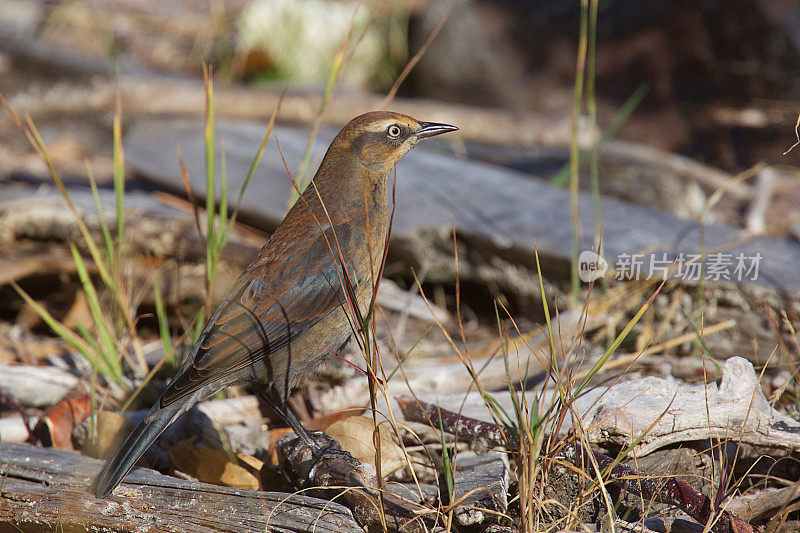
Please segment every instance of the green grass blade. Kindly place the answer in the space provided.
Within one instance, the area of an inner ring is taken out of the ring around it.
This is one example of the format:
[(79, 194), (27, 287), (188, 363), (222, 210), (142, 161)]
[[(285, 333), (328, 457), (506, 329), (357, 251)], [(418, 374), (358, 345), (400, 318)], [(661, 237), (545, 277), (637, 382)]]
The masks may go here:
[(87, 270), (83, 259), (74, 244), (70, 244), (70, 248), (79, 278), (92, 316), (100, 338), (99, 344), (101, 348), (98, 353), (103, 359), (108, 368), (112, 371), (112, 376), (106, 376), (118, 381), (122, 376), (122, 372), (120, 363), (120, 359), (117, 355), (116, 344), (112, 335), (104, 314), (101, 308), (98, 296)]
[(10, 282), (13, 288), (51, 329), (54, 333), (65, 341), (74, 349), (83, 355), (93, 368), (107, 376), (113, 375), (111, 369), (106, 367), (105, 362), (97, 357), (97, 354), (92, 352), (91, 348), (84, 340), (58, 321), (41, 305), (35, 301), (15, 282)]
[[(308, 175), (308, 168), (314, 143), (318, 134), (320, 123), (320, 117), (332, 95), (345, 59), (345, 49), (350, 36), (350, 32), (348, 32), (335, 58), (327, 79), (326, 86), (321, 99), (317, 114), (317, 119), (314, 121), (300, 165), (296, 174), (297, 188), (301, 194), (310, 182)], [(291, 207), (299, 197), (298, 191), (292, 186), (287, 209)]]
[(521, 402), (517, 394), (511, 379), (511, 374), (508, 363), (508, 354), (506, 338), (503, 332), (501, 319), (500, 319), (498, 306), (495, 301), (495, 312), (499, 335), (500, 343), (500, 347), (503, 359), (506, 377), (507, 386), (514, 411), (515, 418), (517, 427), (521, 430), (525, 429), (523, 423), (525, 419), (522, 415), (522, 409)]
[(578, 261), (583, 232), (579, 203), (579, 150), (578, 137), (580, 120), (583, 101), (584, 80), (588, 42), (588, 0), (581, 0), (579, 40), (578, 47), (578, 58), (576, 70), (573, 101), (570, 116), (570, 133), (569, 184), (570, 214), (572, 223), (571, 234), (570, 300), (573, 307), (577, 307), (580, 282), (578, 268)]
[(622, 126), (625, 124), (633, 113), (638, 107), (649, 92), (650, 88), (649, 83), (645, 82), (640, 85), (623, 104), (619, 111), (615, 113), (610, 124), (601, 134), (600, 139), (600, 143), (614, 137)]
[(67, 203), (76, 220), (79, 230), (102, 279), (106, 285), (114, 294), (115, 299), (119, 305), (124, 306), (112, 278), (92, 236), (71, 199), (61, 178), (55, 167), (48, 150), (33, 121), (28, 118), (28, 127), (33, 137), (38, 151), (48, 168), (48, 172)]
[(448, 492), (449, 500), (447, 501), (452, 502), (454, 498), (454, 477), (453, 466), (447, 446), (444, 433), (440, 407), (437, 402), (437, 409), (439, 409), (439, 422), (440, 438), (442, 449), (443, 473)]
[(206, 167), (206, 220), (207, 238), (206, 253), (207, 281), (209, 289), (209, 299), (215, 276), (214, 265), (214, 251), (217, 242), (215, 228), (215, 203), (216, 181), (216, 154), (213, 85), (210, 71), (206, 69), (206, 104), (204, 138), (204, 147)]
[(92, 348), (95, 352), (99, 352), (100, 348), (96, 340), (86, 327), (79, 323), (76, 323), (75, 326), (83, 338)]
[(95, 178), (90, 166), (87, 163), (86, 168), (92, 194), (97, 211), (107, 260), (111, 271), (115, 271), (115, 255), (113, 242), (100, 198)]
[(534, 254), (535, 258), (540, 291), (547, 330), (547, 335), (552, 356), (553, 366), (557, 377), (559, 372), (558, 361), (556, 355), (556, 349), (554, 340), (550, 313), (543, 284), (543, 278), (538, 253), (538, 249), (534, 240)]
[[(587, 63), (587, 107), (593, 132), (597, 130), (597, 113), (595, 63), (598, 5), (600, 0), (592, 0), (590, 4), (589, 29), (589, 37)], [(602, 227), (602, 216), (600, 206), (599, 148), (600, 139), (593, 138), (590, 149), (590, 177), (591, 191), (594, 215), (594, 247), (599, 251)]]
[(539, 415), (539, 397), (534, 395), (532, 400), (532, 404), (530, 410), (528, 422), (529, 427), (533, 429), (538, 431), (540, 427), (542, 419)]
[(232, 229), (236, 221), (244, 194), (252, 178), (260, 163), (269, 140), (272, 134), (282, 102), (283, 94), (282, 94), (274, 111), (269, 121), (266, 129), (261, 139), (255, 155), (251, 161), (249, 168), (242, 185), (233, 211), (229, 221), (225, 227), (225, 236), (223, 242), (227, 242), (228, 234)]
[(221, 167), (220, 178), (220, 200), (218, 212), (218, 222), (217, 239), (215, 245), (215, 251), (216, 260), (218, 261), (228, 233), (223, 229), (227, 226), (228, 212), (228, 199), (227, 174), (225, 143), (223, 138), (220, 144), (220, 163)]
[(502, 424), (509, 428), (518, 429), (516, 424), (514, 421), (501, 404), (492, 396), (488, 392), (483, 394), (484, 401), (490, 406), (496, 417)]
[(125, 188), (124, 155), (122, 143), (121, 100), (119, 94), (117, 96), (117, 107), (114, 118), (113, 129), (113, 167), (114, 187), (116, 211), (117, 233), (118, 252), (122, 251), (124, 240), (124, 196)]
[(426, 337), (433, 327), (431, 324), (426, 330), (414, 343), (398, 361), (397, 365), (394, 368), (386, 378), (385, 380), (386, 382), (390, 381), (393, 376), (400, 368), (404, 361), (408, 358), (419, 343)]
[(191, 339), (192, 343), (196, 342), (199, 338), (205, 326), (205, 308), (200, 308), (197, 314), (191, 334)]
[(153, 276), (153, 287), (155, 299), (156, 315), (159, 328), (159, 332), (166, 363), (173, 364), (172, 342), (165, 307), (160, 289), (156, 278)]

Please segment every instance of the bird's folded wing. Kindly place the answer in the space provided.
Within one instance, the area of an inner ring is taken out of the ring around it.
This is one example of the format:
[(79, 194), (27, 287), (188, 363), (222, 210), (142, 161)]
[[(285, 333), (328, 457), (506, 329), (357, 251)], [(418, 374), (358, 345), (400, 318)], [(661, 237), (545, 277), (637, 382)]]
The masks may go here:
[[(270, 355), (283, 348), (340, 306), (345, 313), (348, 305), (342, 278), (344, 274), (340, 261), (334, 262), (323, 254), (323, 260), (327, 268), (317, 269), (323, 265), (305, 265), (311, 267), (302, 270), (310, 273), (300, 276), (277, 276), (269, 282), (257, 276), (243, 276), (217, 311), (199, 340), (199, 344), (192, 360), (187, 362), (162, 395), (162, 405), (166, 406), (211, 382), (218, 380), (246, 367), (254, 362), (263, 360), (268, 364)], [(357, 282), (351, 266), (347, 270), (354, 287)]]

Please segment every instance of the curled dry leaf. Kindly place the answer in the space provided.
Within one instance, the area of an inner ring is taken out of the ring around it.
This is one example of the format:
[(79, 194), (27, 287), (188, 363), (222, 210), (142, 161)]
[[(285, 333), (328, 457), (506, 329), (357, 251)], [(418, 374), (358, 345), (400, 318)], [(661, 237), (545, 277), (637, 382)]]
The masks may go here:
[(225, 486), (246, 489), (261, 490), (260, 473), (263, 463), (254, 457), (239, 453), (235, 454), (222, 451), (199, 447), (193, 443), (193, 439), (187, 439), (175, 445), (170, 451), (169, 456), (171, 465), (173, 469), (189, 475), (200, 481)]
[(73, 449), (72, 440), (72, 433), (75, 427), (83, 422), (89, 416), (91, 408), (91, 398), (81, 390), (75, 388), (63, 399), (46, 410), (34, 428), (33, 433), (44, 445), (60, 448)]
[(365, 409), (361, 408), (350, 408), (341, 410), (328, 414), (315, 417), (306, 424), (307, 429), (312, 430), (326, 431), (329, 427), (335, 423), (349, 418), (358, 416), (364, 413)]
[[(329, 436), (340, 443), (342, 449), (348, 452), (362, 463), (367, 463), (377, 470), (376, 461), (376, 448), (373, 438), (375, 426), (372, 420), (363, 416), (352, 416), (342, 420), (338, 421), (330, 425), (326, 431)], [(380, 424), (379, 431), (381, 444), (380, 465), (380, 473), (385, 476), (401, 468), (407, 464), (403, 451), (393, 438), (393, 433), (390, 427), (385, 424)]]

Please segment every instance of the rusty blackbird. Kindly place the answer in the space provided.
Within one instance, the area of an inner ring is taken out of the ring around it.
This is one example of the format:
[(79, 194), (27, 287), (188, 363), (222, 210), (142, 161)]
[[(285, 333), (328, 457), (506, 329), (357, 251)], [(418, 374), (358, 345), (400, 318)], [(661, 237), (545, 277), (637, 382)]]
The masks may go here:
[(231, 384), (253, 386), (307, 443), (315, 444), (285, 403), (288, 395), (303, 375), (315, 368), (329, 353), (342, 347), (353, 331), (352, 316), (348, 315), (353, 297), (362, 310), (368, 304), (384, 251), (388, 220), (387, 183), (394, 166), (420, 140), (458, 129), (451, 125), (418, 121), (408, 115), (375, 110), (352, 119), (334, 138), (311, 182), (209, 320), (184, 362), (157, 402), (94, 481), (93, 492), (103, 498), (115, 488), (139, 458), (178, 416)]

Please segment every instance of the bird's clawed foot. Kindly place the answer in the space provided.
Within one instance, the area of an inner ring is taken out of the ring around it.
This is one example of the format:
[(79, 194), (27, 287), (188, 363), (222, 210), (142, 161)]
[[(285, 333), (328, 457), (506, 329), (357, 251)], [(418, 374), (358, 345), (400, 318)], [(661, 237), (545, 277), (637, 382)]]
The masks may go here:
[(279, 459), (284, 471), (293, 484), (300, 488), (320, 484), (316, 478), (321, 473), (319, 469), (320, 465), (324, 465), (323, 472), (332, 469), (339, 471), (343, 469), (347, 471), (358, 467), (361, 463), (348, 452), (343, 450), (338, 443), (322, 431), (309, 431), (304, 429), (302, 434), (292, 433), (282, 436), (276, 443)]
[(311, 451), (313, 458), (319, 459), (325, 456), (350, 456), (349, 452), (343, 450), (338, 442), (322, 431), (312, 431), (304, 430), (303, 434), (299, 435), (300, 439)]
[(304, 427), (284, 401), (274, 394), (263, 394), (262, 398), (275, 410), (294, 431), (278, 439), (276, 446), (280, 462), (287, 476), (293, 484), (299, 487), (309, 486), (315, 484), (314, 478), (320, 473), (316, 466), (324, 464), (322, 471), (339, 470), (350, 471), (359, 467), (360, 462), (349, 453), (343, 450), (339, 443), (321, 431), (310, 431)]

